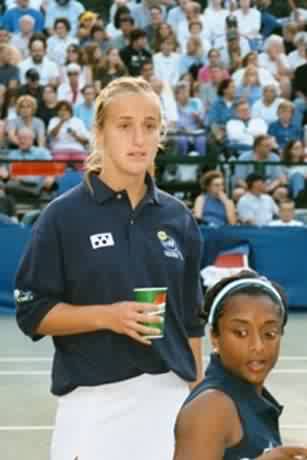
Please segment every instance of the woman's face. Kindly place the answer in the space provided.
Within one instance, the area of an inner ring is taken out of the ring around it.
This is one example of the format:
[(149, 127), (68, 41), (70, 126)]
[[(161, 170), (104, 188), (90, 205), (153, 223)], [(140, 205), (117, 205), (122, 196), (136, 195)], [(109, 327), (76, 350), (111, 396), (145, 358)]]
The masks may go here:
[(58, 117), (62, 119), (63, 120), (69, 120), (71, 118), (71, 114), (67, 107), (63, 106), (62, 105), (58, 111)]
[(124, 93), (114, 97), (106, 108), (105, 117), (103, 128), (96, 130), (96, 136), (97, 148), (102, 150), (103, 177), (109, 177), (116, 178), (117, 181), (139, 176), (143, 176), (152, 164), (156, 155), (160, 139), (160, 130), (161, 126), (160, 115), (160, 109), (158, 99), (150, 94), (142, 94)]
[(292, 162), (299, 162), (304, 160), (304, 147), (302, 143), (303, 142), (298, 141), (293, 144), (293, 145), (290, 152), (290, 158)]
[(247, 83), (250, 85), (254, 85), (257, 84), (258, 76), (257, 71), (254, 67), (248, 68), (247, 67), (245, 74)]
[(162, 23), (159, 29), (160, 34), (162, 38), (165, 38), (169, 36), (170, 34), (170, 28), (168, 24), (166, 23)]
[(56, 26), (55, 31), (58, 37), (63, 38), (67, 37), (68, 31), (64, 23), (59, 22)]
[(225, 88), (224, 94), (226, 97), (226, 98), (230, 99), (230, 100), (235, 98), (236, 90), (235, 84), (232, 80), (232, 82), (230, 82), (226, 89)]
[(266, 295), (256, 296), (244, 294), (238, 294), (230, 297), (224, 306), (223, 312), (218, 322), (218, 334), (212, 334), (212, 340), (214, 348), (216, 349), (225, 367), (240, 378), (254, 385), (260, 391), (267, 376), (277, 361), (279, 354), (282, 331), (282, 321), (279, 312), (279, 306), (275, 305), (270, 297)]
[(213, 51), (209, 56), (209, 65), (212, 66), (216, 66), (220, 61), (220, 53), (217, 51)]
[(248, 58), (248, 65), (249, 65), (253, 64), (251, 65), (257, 66), (258, 64), (258, 55), (255, 53), (251, 53)]
[(222, 192), (224, 192), (224, 179), (222, 178), (217, 178), (213, 179), (208, 187), (208, 193), (216, 197), (219, 197)]
[(74, 62), (78, 62), (78, 50), (72, 47), (69, 47), (67, 50), (67, 58), (70, 63)]
[(57, 99), (55, 90), (54, 90), (48, 86), (44, 88), (43, 95), (43, 100), (48, 103), (50, 102), (51, 103), (56, 101), (56, 99)]
[(115, 49), (110, 50), (108, 54), (108, 58), (111, 65), (117, 65), (120, 61), (120, 59), (118, 49), (117, 49), (113, 48)]
[(32, 104), (28, 102), (22, 102), (22, 103), (19, 107), (20, 115), (23, 119), (23, 117), (28, 117), (33, 116), (34, 112), (34, 109)]
[(273, 103), (273, 102), (276, 98), (276, 91), (274, 87), (268, 87), (264, 89), (263, 92), (264, 101), (269, 104)]

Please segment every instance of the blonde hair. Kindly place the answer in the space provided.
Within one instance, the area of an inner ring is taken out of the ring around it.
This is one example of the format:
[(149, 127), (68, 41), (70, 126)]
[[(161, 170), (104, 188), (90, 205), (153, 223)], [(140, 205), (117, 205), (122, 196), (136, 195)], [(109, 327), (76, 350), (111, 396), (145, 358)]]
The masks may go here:
[[(85, 164), (85, 177), (88, 184), (90, 186), (89, 178), (91, 173), (99, 174), (103, 168), (103, 159), (102, 157), (103, 151), (97, 149), (96, 135), (97, 129), (103, 129), (106, 116), (106, 109), (108, 106), (116, 96), (124, 94), (146, 94), (151, 95), (160, 103), (157, 95), (152, 88), (152, 86), (147, 81), (140, 77), (121, 77), (111, 82), (101, 91), (96, 100), (95, 117), (93, 128), (93, 138), (91, 152), (87, 158)], [(161, 118), (161, 134), (164, 133), (165, 124), (161, 112), (160, 116)], [(151, 166), (148, 171), (152, 176), (154, 173), (154, 165)]]
[(17, 99), (16, 106), (16, 111), (19, 116), (20, 114), (20, 110), (22, 105), (25, 103), (29, 105), (31, 105), (33, 114), (34, 115), (37, 109), (37, 101), (32, 96), (28, 95), (23, 95), (25, 96), (21, 96)]

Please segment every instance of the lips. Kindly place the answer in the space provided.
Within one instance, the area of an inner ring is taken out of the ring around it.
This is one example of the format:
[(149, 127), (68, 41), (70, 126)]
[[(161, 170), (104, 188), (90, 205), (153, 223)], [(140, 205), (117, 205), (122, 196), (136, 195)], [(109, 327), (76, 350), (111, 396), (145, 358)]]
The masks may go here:
[(248, 362), (247, 363), (247, 367), (249, 370), (250, 371), (254, 373), (263, 372), (266, 368), (266, 361), (264, 360), (252, 360)]

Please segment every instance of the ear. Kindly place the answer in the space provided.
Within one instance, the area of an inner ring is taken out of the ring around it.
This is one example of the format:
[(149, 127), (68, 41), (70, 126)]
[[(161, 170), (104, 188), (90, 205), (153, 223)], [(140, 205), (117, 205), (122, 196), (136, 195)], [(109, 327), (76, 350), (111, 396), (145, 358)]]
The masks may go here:
[(213, 332), (211, 328), (209, 333), (210, 335), (210, 340), (212, 347), (212, 349), (214, 353), (218, 353), (219, 351), (219, 336), (214, 332)]

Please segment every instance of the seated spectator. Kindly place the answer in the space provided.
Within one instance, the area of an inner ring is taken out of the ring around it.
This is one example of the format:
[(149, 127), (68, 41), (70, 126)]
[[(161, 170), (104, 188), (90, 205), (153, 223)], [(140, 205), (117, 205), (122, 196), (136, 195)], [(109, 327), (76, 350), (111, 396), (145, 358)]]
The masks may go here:
[(47, 127), (51, 119), (56, 116), (56, 106), (58, 101), (57, 96), (57, 92), (54, 86), (50, 85), (47, 85), (43, 88), (42, 101), (39, 105), (37, 114), (39, 118), (43, 121), (46, 127)]
[(151, 50), (154, 52), (156, 48), (157, 43), (156, 42), (157, 38), (157, 34), (159, 27), (163, 22), (163, 20), (162, 9), (160, 5), (153, 5), (150, 9), (150, 20), (151, 18), (150, 24), (147, 25), (144, 29), (145, 32), (147, 37), (148, 44)]
[(167, 82), (169, 85), (174, 86), (176, 85), (178, 81), (180, 76), (179, 71), (180, 70), (179, 66), (181, 55), (175, 51), (176, 45), (173, 39), (171, 37), (164, 39), (161, 43), (160, 52), (153, 54), (154, 73), (157, 78)]
[[(119, 27), (120, 33), (113, 38), (112, 38), (110, 43), (110, 47), (120, 50), (128, 46), (130, 41), (130, 35), (132, 31), (134, 28), (134, 19), (129, 15), (124, 15), (120, 18), (119, 23)], [(149, 40), (148, 35), (146, 29), (145, 31), (147, 35), (147, 39)], [(149, 43), (150, 47), (151, 47), (150, 41)]]
[(278, 207), (273, 199), (266, 191), (266, 184), (263, 176), (255, 173), (249, 174), (246, 179), (247, 191), (239, 200), (237, 206), (238, 218), (242, 224), (256, 225), (258, 226), (269, 225), (274, 216), (278, 214)]
[(79, 20), (78, 29), (76, 34), (76, 38), (77, 37), (81, 47), (85, 46), (91, 42), (91, 34), (92, 28), (96, 25), (98, 18), (98, 16), (95, 12), (91, 11), (85, 11), (79, 16)]
[(68, 81), (61, 84), (58, 88), (57, 92), (57, 96), (58, 100), (65, 100), (73, 105), (82, 103), (84, 99), (82, 92), (82, 84), (80, 80), (81, 69), (79, 65), (74, 63), (72, 63), (67, 66), (67, 73)]
[(167, 22), (171, 27), (174, 32), (177, 33), (177, 28), (180, 22), (186, 19), (186, 8), (188, 1), (186, 0), (178, 0), (178, 5), (168, 11), (167, 18)]
[(288, 56), (288, 60), (290, 68), (293, 72), (298, 67), (302, 65), (307, 63), (307, 32), (300, 32), (296, 34), (294, 41), (296, 48), (295, 50), (291, 52)]
[(94, 68), (92, 72), (93, 76), (93, 82), (95, 86), (97, 92), (104, 88), (109, 83), (114, 80), (127, 74), (127, 69), (124, 64), (120, 56), (118, 49), (112, 47), (108, 49), (105, 55)]
[[(131, 14), (132, 8), (129, 8), (128, 5), (127, 5), (120, 1), (118, 4), (114, 3), (111, 8), (111, 12), (112, 10), (114, 12), (110, 14), (110, 21), (107, 25), (106, 28), (106, 32), (110, 38), (112, 40), (120, 36), (121, 34), (120, 22), (122, 18), (130, 16), (131, 18)], [(133, 20), (133, 25), (135, 22), (133, 18)], [(127, 45), (129, 44), (128, 42)]]
[(242, 77), (241, 83), (237, 88), (237, 97), (245, 99), (251, 107), (256, 101), (261, 100), (262, 92), (262, 88), (260, 83), (260, 79), (257, 67), (251, 64), (247, 66)]
[(109, 48), (113, 46), (111, 40), (107, 34), (104, 27), (97, 24), (95, 24), (92, 28), (90, 33), (89, 42), (90, 44), (93, 43), (97, 44), (102, 53), (105, 53)]
[(146, 60), (151, 59), (151, 54), (146, 47), (146, 33), (140, 29), (136, 29), (131, 32), (129, 45), (121, 50), (120, 51), (120, 56), (128, 71), (131, 76), (139, 76), (141, 68), (142, 63)]
[(248, 102), (244, 100), (240, 100), (235, 106), (235, 118), (227, 122), (226, 129), (227, 141), (230, 147), (234, 150), (237, 155), (244, 151), (251, 151), (253, 146), (254, 140), (256, 136), (267, 134), (268, 126), (261, 118), (252, 118), (250, 108)]
[[(141, 0), (140, 2), (135, 4), (131, 9), (131, 14), (134, 18), (136, 27), (140, 29), (144, 29), (149, 25), (151, 21), (151, 17), (150, 10), (151, 3), (146, 0)], [(161, 5), (162, 11), (162, 16), (165, 17), (165, 7), (162, 3)]]
[(283, 100), (282, 98), (278, 97), (278, 91), (276, 86), (271, 84), (264, 87), (261, 99), (256, 101), (252, 106), (251, 114), (253, 118), (261, 118), (269, 125), (274, 122), (278, 119), (278, 108), (280, 104)]
[(60, 66), (64, 65), (66, 58), (66, 52), (69, 45), (78, 43), (77, 39), (71, 36), (70, 33), (71, 28), (69, 20), (66, 18), (56, 18), (54, 25), (54, 34), (49, 37), (47, 41), (47, 55), (49, 59), (55, 63)]
[(8, 126), (8, 136), (9, 142), (15, 146), (18, 145), (18, 131), (22, 128), (28, 128), (32, 130), (35, 145), (41, 147), (45, 147), (46, 143), (45, 130), (44, 124), (42, 120), (34, 116), (37, 110), (37, 103), (35, 99), (31, 96), (25, 95), (26, 96), (21, 96), (17, 99), (16, 108), (17, 117), (9, 121)]
[[(246, 187), (246, 180), (249, 174), (260, 171), (262, 175), (266, 178), (266, 191), (271, 193), (272, 192), (279, 187), (283, 187), (286, 185), (287, 181), (284, 171), (280, 164), (280, 160), (279, 156), (272, 152), (272, 140), (270, 136), (266, 135), (260, 135), (255, 138), (253, 146), (253, 152), (246, 152), (239, 156), (238, 160), (241, 162), (246, 162), (253, 161), (257, 164), (241, 164), (236, 166), (235, 171), (235, 181), (237, 185)], [(266, 165), (265, 162), (275, 162), (276, 164), (270, 164)]]
[(58, 18), (68, 18), (71, 26), (71, 35), (74, 36), (76, 35), (80, 15), (84, 12), (84, 7), (79, 1), (75, 0), (54, 0), (48, 7), (46, 11), (46, 21), (45, 26), (49, 34), (52, 34), (55, 21)]
[(13, 33), (20, 32), (20, 25), (19, 20), (22, 16), (27, 15), (32, 16), (35, 22), (34, 29), (35, 32), (42, 32), (44, 28), (44, 24), (45, 22), (43, 14), (39, 11), (31, 8), (29, 8), (29, 0), (16, 0), (16, 4), (17, 6), (13, 8), (8, 10), (4, 15), (3, 20), (3, 25), (9, 32)]
[(242, 60), (242, 67), (235, 71), (232, 75), (232, 78), (234, 81), (237, 88), (242, 82), (242, 79), (246, 69), (248, 66), (252, 65), (256, 67), (258, 72), (259, 82), (260, 86), (263, 87), (269, 84), (274, 84), (279, 89), (279, 83), (275, 80), (270, 71), (265, 68), (260, 66), (258, 57), (258, 53), (254, 51), (250, 51)]
[(82, 50), (77, 44), (72, 44), (67, 47), (66, 53), (66, 57), (65, 66), (61, 68), (61, 78), (60, 76), (61, 83), (68, 83), (67, 67), (71, 64), (78, 64), (81, 70), (79, 80), (82, 87), (86, 84), (91, 84), (92, 80), (91, 70), (87, 64), (85, 57), (84, 59), (85, 50)]
[(194, 38), (200, 41), (202, 45), (203, 53), (203, 57), (207, 59), (207, 57), (208, 53), (211, 48), (211, 42), (206, 38), (208, 37), (206, 31), (204, 30), (203, 21), (199, 20), (193, 20), (189, 22), (188, 27), (189, 35), (187, 36), (186, 43), (182, 43), (182, 52), (186, 52), (187, 43), (190, 38)]
[(184, 74), (194, 69), (196, 75), (198, 71), (197, 69), (201, 68), (205, 60), (206, 51), (204, 50), (203, 45), (200, 39), (196, 37), (190, 37), (187, 42), (186, 48), (186, 52), (180, 55), (178, 66), (179, 70), (179, 75), (180, 77)]
[(239, 4), (239, 8), (235, 10), (233, 14), (237, 18), (238, 24), (238, 28), (241, 35), (249, 40), (250, 45), (252, 49), (257, 49), (257, 44), (256, 40), (259, 38), (261, 25), (261, 15), (258, 9), (251, 7), (251, 0), (240, 0)]
[(290, 74), (290, 69), (289, 64), (283, 45), (283, 41), (281, 37), (276, 35), (271, 35), (266, 41), (264, 47), (264, 52), (259, 55), (259, 62), (260, 66), (266, 68), (278, 82), (282, 83), (282, 82), (285, 77), (288, 81)]
[(19, 71), (17, 66), (10, 63), (10, 49), (8, 45), (0, 45), (0, 84), (10, 88), (17, 87), (19, 80)]
[(201, 130), (204, 131), (204, 120), (203, 107), (200, 99), (196, 98), (190, 97), (190, 85), (186, 82), (179, 82), (175, 88), (175, 96), (177, 105), (178, 119), (176, 126), (181, 133), (179, 134), (176, 142), (178, 151), (180, 155), (186, 155), (189, 150), (197, 151), (200, 155), (205, 155), (206, 139), (204, 133), (195, 137), (189, 136), (189, 132), (193, 132)]
[(40, 84), (45, 85), (49, 83), (56, 85), (58, 85), (59, 81), (59, 70), (57, 64), (49, 59), (46, 54), (47, 48), (47, 44), (46, 40), (44, 36), (40, 34), (40, 35), (33, 34), (29, 42), (29, 46), (30, 56), (19, 64), (20, 76), (21, 83), (24, 84), (25, 82), (25, 75), (28, 70), (34, 68), (39, 73), (40, 77)]
[[(172, 39), (174, 43), (177, 43), (177, 37), (173, 29), (170, 25), (165, 22), (162, 22), (159, 26), (157, 30), (156, 37), (156, 46), (154, 51), (156, 52), (160, 52), (161, 48), (161, 44), (164, 39), (168, 38)], [(176, 50), (177, 48), (179, 46), (176, 46)]]
[(224, 125), (230, 120), (234, 117), (235, 110), (234, 108), (236, 89), (233, 80), (227, 79), (221, 82), (218, 88), (217, 92), (218, 96), (217, 100), (213, 104), (208, 113), (207, 120), (208, 126), (217, 125)]
[(59, 101), (56, 108), (57, 116), (51, 119), (48, 128), (48, 134), (50, 141), (50, 147), (54, 159), (73, 160), (84, 160), (88, 152), (87, 148), (90, 138), (88, 130), (85, 127), (83, 122), (78, 118), (73, 116), (73, 110), (71, 104), (66, 101)]
[[(12, 177), (8, 174), (6, 186), (7, 193), (17, 199), (22, 198), (27, 196), (32, 197), (38, 197), (43, 190), (47, 190), (51, 191), (54, 185), (55, 181), (54, 177), (25, 176), (17, 179)], [(17, 148), (9, 152), (8, 158), (11, 160), (21, 160), (25, 161), (32, 160), (51, 160), (52, 158), (49, 150), (43, 147), (37, 147), (33, 145), (34, 138), (31, 129), (25, 127), (20, 129), (17, 135)]]
[(302, 140), (303, 136), (303, 130), (297, 123), (294, 116), (294, 105), (289, 101), (284, 101), (279, 104), (277, 115), (278, 113), (278, 119), (270, 124), (268, 133), (274, 138), (278, 148), (280, 152), (285, 148), (286, 144), (291, 140)]
[(226, 31), (225, 24), (226, 26), (226, 18), (230, 12), (225, 8), (223, 8), (222, 4), (222, 0), (211, 0), (208, 4), (207, 8), (204, 11), (203, 16), (203, 20), (204, 30), (208, 39), (211, 43), (215, 44), (216, 40), (221, 36), (224, 36)]
[(38, 106), (39, 107), (42, 101), (43, 88), (45, 88), (43, 86), (39, 84), (40, 77), (36, 69), (32, 68), (34, 69), (29, 69), (25, 74), (26, 83), (20, 86), (18, 90), (18, 94), (21, 96), (28, 95), (32, 96), (36, 101)]
[(304, 226), (303, 222), (300, 221), (295, 219), (295, 205), (294, 201), (287, 199), (289, 200), (282, 201), (279, 206), (279, 219), (275, 219), (271, 221), (268, 225), (273, 226), (287, 226), (285, 227), (294, 226)]
[(250, 48), (248, 40), (240, 35), (238, 30), (228, 30), (225, 37), (222, 41), (215, 45), (220, 49), (221, 53), (221, 60), (223, 65), (232, 73), (236, 71), (240, 67), (245, 56), (250, 52)]
[(13, 34), (12, 36), (11, 43), (14, 47), (18, 49), (21, 54), (23, 59), (29, 58), (29, 42), (34, 32), (35, 21), (33, 17), (29, 15), (23, 15), (19, 20), (19, 32)]
[(82, 90), (84, 101), (81, 103), (76, 105), (74, 111), (74, 115), (81, 120), (84, 124), (87, 130), (90, 131), (93, 125), (94, 116), (95, 108), (95, 103), (96, 93), (94, 85), (86, 85)]
[(202, 193), (196, 198), (193, 209), (194, 216), (197, 220), (210, 226), (218, 227), (229, 224), (231, 225), (236, 224), (236, 211), (233, 202), (226, 196), (224, 189), (224, 179), (222, 173), (218, 171), (209, 171), (202, 176), (200, 182)]
[(290, 195), (294, 200), (298, 197), (299, 193), (305, 191), (305, 185), (307, 177), (307, 165), (304, 153), (304, 147), (303, 143), (299, 140), (290, 140), (285, 147), (282, 153), (281, 158), (285, 164), (284, 169), (287, 178)]
[(222, 66), (211, 67), (211, 78), (209, 82), (203, 83), (198, 84), (197, 91), (197, 95), (201, 100), (203, 104), (205, 111), (208, 112), (211, 108), (215, 102), (218, 96), (218, 90), (219, 86), (224, 79), (223, 74), (224, 76), (224, 70)]
[(223, 79), (228, 79), (229, 77), (229, 73), (225, 67), (223, 66), (221, 58), (221, 54), (219, 50), (215, 48), (211, 48), (208, 53), (208, 63), (199, 69), (197, 78), (200, 83), (206, 83), (211, 81), (212, 79), (212, 69), (217, 67), (216, 66), (222, 67), (223, 71)]

